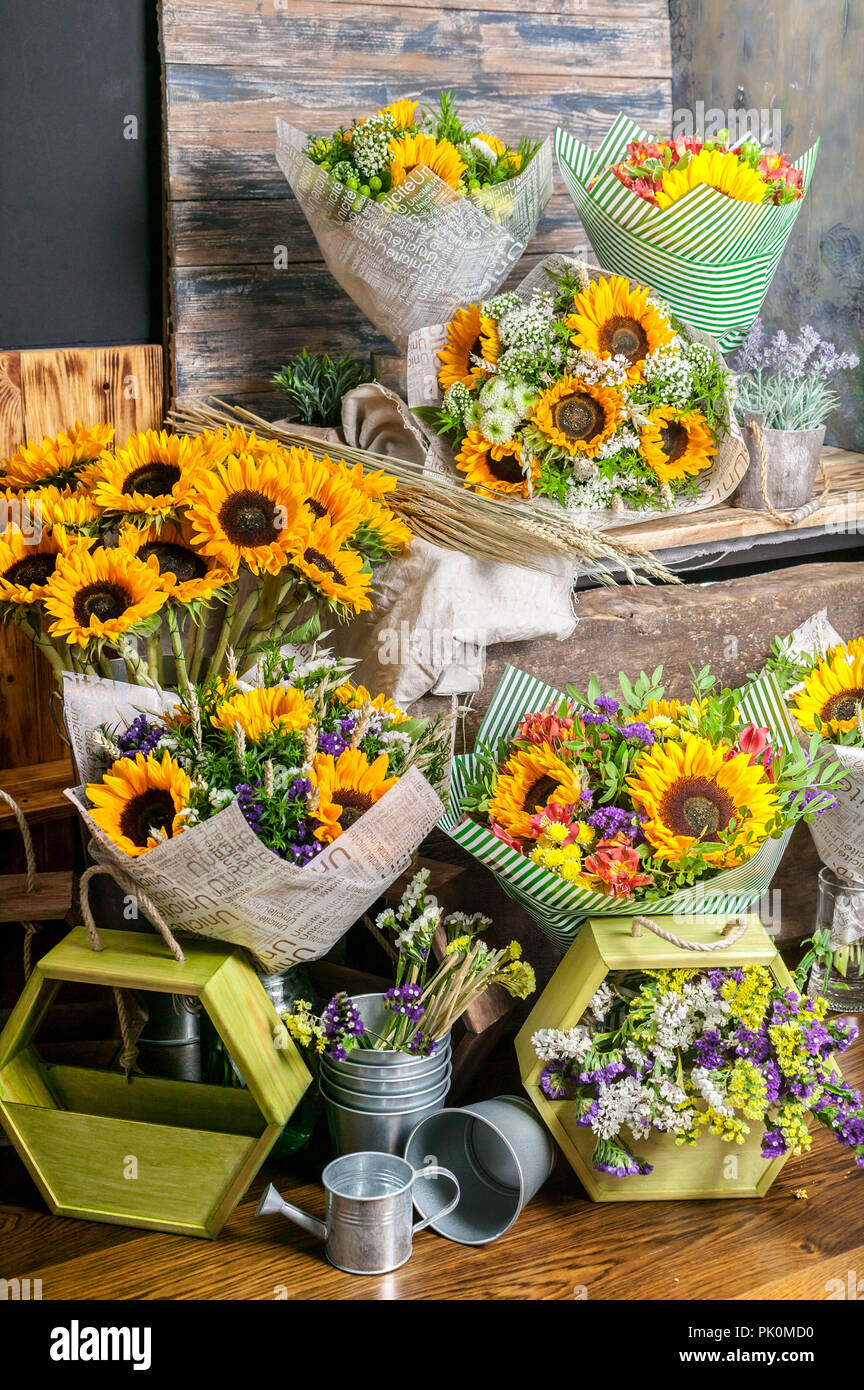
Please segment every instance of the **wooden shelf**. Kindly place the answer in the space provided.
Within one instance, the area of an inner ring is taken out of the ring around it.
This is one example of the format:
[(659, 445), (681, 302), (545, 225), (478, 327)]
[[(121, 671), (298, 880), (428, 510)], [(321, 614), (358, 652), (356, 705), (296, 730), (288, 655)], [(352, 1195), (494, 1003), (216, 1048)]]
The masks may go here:
[[(63, 794), (65, 788), (75, 785), (71, 761), (68, 757), (46, 762), (0, 770), (0, 788), (9, 793), (21, 807), (31, 827), (44, 823), (72, 819), (76, 814), (75, 807)], [(15, 817), (5, 802), (0, 802), (0, 832), (16, 829)]]
[(832, 447), (823, 449), (823, 460), (831, 491), (826, 504), (796, 528), (780, 528), (767, 512), (734, 507), (728, 503), (702, 512), (666, 517), (616, 528), (615, 534), (656, 552), (694, 546), (709, 546), (727, 541), (774, 536), (793, 537), (809, 531), (830, 529), (836, 532), (860, 532), (864, 537), (864, 454)]

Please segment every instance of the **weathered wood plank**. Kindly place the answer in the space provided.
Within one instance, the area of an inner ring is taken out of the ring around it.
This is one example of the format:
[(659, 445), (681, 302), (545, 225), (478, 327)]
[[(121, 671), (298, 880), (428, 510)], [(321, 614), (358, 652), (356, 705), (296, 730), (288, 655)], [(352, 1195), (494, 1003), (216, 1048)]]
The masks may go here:
[(20, 363), (21, 354), (17, 352), (2, 352), (0, 356), (0, 458), (5, 458), (12, 454), (22, 441), (24, 429)]
[(436, 10), (406, 5), (390, 7), (380, 16), (367, 5), (346, 2), (322, 8), (318, 0), (292, 0), (283, 9), (260, 4), (260, 0), (233, 0), (230, 9), (219, 1), (164, 0), (163, 29), (166, 59), (170, 64), (195, 63), (222, 67), (229, 53), (234, 63), (250, 68), (269, 66), (276, 56), (287, 74), (308, 72), (311, 54), (322, 69), (359, 70), (372, 77), (389, 77), (397, 67), (410, 82), (439, 82), (444, 71), (449, 86), (475, 81), (478, 75), (519, 71), (568, 76), (574, 70), (619, 76), (671, 75), (669, 28), (666, 19), (587, 14), (581, 9), (545, 17), (542, 13)]
[(21, 376), (24, 405), (24, 427), (27, 438), (56, 433), (78, 417), (88, 424), (107, 420), (115, 425), (117, 442), (121, 444), (131, 432), (157, 426), (161, 423), (163, 399), (162, 350), (158, 344), (112, 348), (56, 349), (21, 353)]
[[(72, 785), (73, 773), (69, 756), (44, 762), (0, 769), (0, 788), (8, 792), (21, 806), (31, 827), (45, 822), (71, 819), (78, 815), (74, 807), (62, 793), (63, 788)], [(0, 803), (0, 833), (15, 830), (16, 822), (11, 809), (4, 803)]]

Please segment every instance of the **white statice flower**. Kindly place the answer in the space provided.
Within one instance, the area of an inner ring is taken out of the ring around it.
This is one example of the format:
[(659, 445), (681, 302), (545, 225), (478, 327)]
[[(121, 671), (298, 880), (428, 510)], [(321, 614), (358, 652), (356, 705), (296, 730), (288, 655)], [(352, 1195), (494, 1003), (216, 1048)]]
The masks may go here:
[(589, 1002), (588, 1009), (598, 1023), (603, 1023), (615, 999), (615, 992), (605, 980), (600, 985)]
[(630, 365), (629, 360), (619, 353), (603, 359), (584, 349), (570, 351), (567, 356), (566, 366), (569, 373), (592, 385), (604, 385), (610, 387), (621, 387), (627, 382)]
[(690, 1073), (691, 1082), (696, 1093), (710, 1106), (719, 1113), (725, 1115), (734, 1114), (733, 1107), (728, 1105), (726, 1093), (719, 1084), (717, 1076), (705, 1067), (692, 1067)]
[(624, 1054), (631, 1065), (638, 1069), (642, 1068), (645, 1065), (646, 1059), (645, 1053), (629, 1038), (624, 1047)]
[(208, 799), (211, 805), (217, 810), (221, 810), (236, 800), (236, 793), (230, 789), (222, 788), (211, 788), (208, 795)]
[(461, 911), (457, 911), (447, 915), (443, 923), (457, 934), (461, 934), (460, 929), (470, 929), (474, 931), (481, 931), (492, 925), (492, 919), (480, 913), (472, 914), (467, 914)]
[(415, 918), (407, 924), (396, 938), (396, 946), (399, 951), (409, 948), (416, 938), (431, 938), (440, 925), (441, 919), (441, 911), (436, 899), (431, 899), (424, 910)]
[(539, 1060), (549, 1062), (559, 1059), (575, 1060), (580, 1063), (586, 1057), (592, 1046), (591, 1036), (585, 1027), (580, 1024), (566, 1030), (548, 1028), (539, 1030), (532, 1036), (531, 1043)]
[(638, 452), (640, 444), (639, 436), (635, 431), (624, 426), (618, 430), (599, 446), (595, 455), (596, 459), (607, 459), (615, 456), (624, 449), (631, 449)]
[(686, 998), (680, 994), (670, 993), (660, 998), (656, 1003), (651, 1016), (656, 1040), (659, 1046), (670, 1049), (681, 1049), (689, 1047), (694, 1040), (698, 1030), (698, 1020)]
[(481, 312), (496, 321), (500, 320), (508, 313), (523, 306), (523, 301), (517, 293), (509, 292), (497, 296), (490, 300), (481, 302)]
[(387, 730), (380, 734), (379, 742), (384, 745), (390, 747), (398, 747), (403, 753), (407, 754), (411, 747), (412, 741), (410, 736), (397, 728)]
[(592, 1130), (602, 1138), (611, 1139), (617, 1136), (626, 1125), (637, 1140), (650, 1131), (653, 1106), (652, 1091), (634, 1076), (621, 1076), (607, 1085), (601, 1084), (598, 1088), (596, 1109), (590, 1120)]

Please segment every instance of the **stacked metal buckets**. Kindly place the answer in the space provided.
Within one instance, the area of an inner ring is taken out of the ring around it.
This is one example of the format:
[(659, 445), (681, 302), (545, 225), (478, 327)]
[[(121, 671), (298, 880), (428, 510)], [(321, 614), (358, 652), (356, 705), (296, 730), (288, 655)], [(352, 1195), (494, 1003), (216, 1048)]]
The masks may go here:
[[(450, 1086), (452, 1068), (450, 1035), (445, 1035), (432, 1057), (412, 1057), (405, 1052), (355, 1047), (345, 1061), (334, 1061), (323, 1055), (320, 1060), (320, 1091), (325, 1104), (334, 1152), (338, 1156), (361, 1151), (402, 1154), (409, 1135), (420, 1121), (442, 1109)], [(354, 1003), (369, 1033), (380, 1034), (393, 1016), (385, 1011), (382, 994), (353, 996)]]

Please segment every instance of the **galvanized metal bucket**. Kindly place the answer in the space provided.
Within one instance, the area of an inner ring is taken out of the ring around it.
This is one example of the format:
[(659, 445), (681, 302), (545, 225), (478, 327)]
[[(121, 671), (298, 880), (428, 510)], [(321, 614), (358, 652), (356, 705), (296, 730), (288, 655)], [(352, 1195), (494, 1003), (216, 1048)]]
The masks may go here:
[(419, 1122), (442, 1109), (446, 1097), (446, 1091), (430, 1103), (422, 1104), (406, 1109), (381, 1113), (371, 1113), (339, 1104), (323, 1095), (332, 1145), (335, 1155), (340, 1156), (371, 1149), (396, 1155), (402, 1155), (409, 1135)]
[(400, 1092), (387, 1095), (369, 1095), (349, 1090), (338, 1085), (323, 1073), (320, 1082), (320, 1089), (325, 1101), (329, 1101), (371, 1114), (389, 1113), (438, 1101), (442, 1103), (449, 1090), (452, 1067), (448, 1066), (431, 1086), (415, 1092)]

